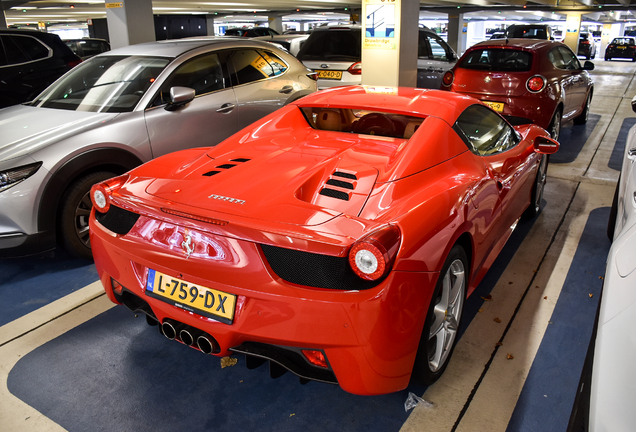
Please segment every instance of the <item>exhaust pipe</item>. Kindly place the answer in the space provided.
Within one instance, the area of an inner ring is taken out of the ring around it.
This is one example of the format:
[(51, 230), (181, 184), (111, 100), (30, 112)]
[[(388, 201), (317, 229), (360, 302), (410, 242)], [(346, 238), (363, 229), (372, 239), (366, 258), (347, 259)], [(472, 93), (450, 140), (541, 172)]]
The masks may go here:
[(169, 321), (167, 320), (162, 323), (160, 328), (163, 335), (170, 340), (175, 340), (180, 330), (184, 325), (175, 321)]
[(192, 346), (195, 341), (195, 337), (193, 334), (193, 329), (189, 327), (186, 327), (179, 332), (179, 337), (181, 341), (182, 342), (186, 345), (188, 346)]
[(206, 354), (211, 354), (216, 351), (221, 349), (215, 339), (206, 335), (202, 335), (197, 338), (197, 345), (200, 351)]

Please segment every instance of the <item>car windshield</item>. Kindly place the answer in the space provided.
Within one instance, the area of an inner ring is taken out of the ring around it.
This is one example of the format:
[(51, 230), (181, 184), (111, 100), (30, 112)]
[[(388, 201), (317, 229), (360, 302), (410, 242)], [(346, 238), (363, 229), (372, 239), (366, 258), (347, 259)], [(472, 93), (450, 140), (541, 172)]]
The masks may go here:
[(424, 118), (403, 114), (383, 112), (366, 109), (360, 109), (324, 107), (305, 107), (301, 108), (308, 122), (314, 129), (321, 130), (370, 135), (384, 137), (409, 139), (422, 124)]
[(93, 112), (131, 112), (157, 77), (170, 62), (171, 59), (140, 56), (99, 56), (80, 64), (58, 82), (50, 87), (37, 99), (33, 101), (31, 105), (40, 107)]
[(315, 31), (306, 41), (299, 52), (297, 57), (300, 61), (325, 60), (359, 61), (361, 58), (361, 29), (331, 29), (327, 31)]
[(459, 67), (467, 69), (482, 69), (492, 71), (506, 71), (521, 72), (530, 70), (532, 62), (532, 55), (528, 52), (512, 49), (495, 49), (488, 48), (484, 49), (477, 49), (466, 54)]

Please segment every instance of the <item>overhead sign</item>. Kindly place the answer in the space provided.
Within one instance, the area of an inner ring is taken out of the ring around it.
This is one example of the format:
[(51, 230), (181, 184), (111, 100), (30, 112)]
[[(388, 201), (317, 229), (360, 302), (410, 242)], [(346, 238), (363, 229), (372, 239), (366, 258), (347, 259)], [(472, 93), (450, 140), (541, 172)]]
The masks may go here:
[(117, 2), (115, 3), (105, 3), (105, 7), (108, 8), (122, 8), (123, 6), (123, 2)]

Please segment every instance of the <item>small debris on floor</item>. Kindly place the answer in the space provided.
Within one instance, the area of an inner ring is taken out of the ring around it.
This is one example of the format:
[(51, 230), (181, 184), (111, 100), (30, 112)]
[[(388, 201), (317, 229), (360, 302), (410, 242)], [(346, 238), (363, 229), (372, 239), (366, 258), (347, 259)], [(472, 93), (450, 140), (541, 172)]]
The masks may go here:
[(426, 408), (432, 408), (433, 404), (427, 401), (411, 392), (410, 391), (404, 405), (405, 411), (407, 412), (415, 407), (415, 406), (420, 405)]
[(512, 354), (508, 353), (507, 354), (507, 359), (509, 360), (514, 359), (514, 356)]
[(492, 296), (493, 295), (489, 294), (486, 296), (482, 296), (481, 298), (486, 301), (490, 301), (492, 300)]
[(497, 323), (501, 323), (501, 319), (497, 317), (492, 320)]
[(592, 298), (593, 296), (592, 292), (591, 294), (590, 292), (589, 297)]
[(233, 366), (237, 364), (238, 360), (239, 359), (227, 356), (222, 358), (221, 359), (221, 368), (223, 368)]

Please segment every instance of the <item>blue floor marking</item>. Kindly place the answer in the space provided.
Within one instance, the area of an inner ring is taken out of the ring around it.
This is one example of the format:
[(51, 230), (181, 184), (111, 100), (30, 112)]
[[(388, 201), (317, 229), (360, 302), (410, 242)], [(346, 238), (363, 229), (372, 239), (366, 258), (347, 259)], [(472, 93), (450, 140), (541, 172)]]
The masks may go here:
[(629, 131), (636, 123), (636, 118), (625, 118), (622, 124), (618, 135), (616, 140), (608, 163), (608, 167), (614, 170), (620, 171), (622, 168), (622, 164), (624, 156), (624, 151)]
[(128, 310), (120, 306), (103, 313), (37, 349), (20, 360), (9, 374), (8, 387), (12, 393), (69, 431), (216, 431), (326, 431), (398, 431), (409, 416), (404, 409), (407, 391), (381, 396), (365, 397), (348, 394), (335, 385), (313, 382), (301, 386), (297, 377), (289, 373), (276, 380), (270, 379), (266, 364), (252, 371), (245, 368), (243, 356), (237, 355), (239, 364), (221, 370), (219, 359), (199, 352), (161, 336), (157, 327), (149, 327), (142, 315), (137, 318)]
[(564, 432), (567, 428), (591, 336), (603, 282), (601, 278), (605, 273), (605, 263), (610, 247), (610, 243), (606, 235), (606, 227), (609, 214), (609, 207), (594, 209), (590, 214), (550, 321), (526, 380), (507, 429), (508, 432)]
[(561, 128), (559, 139), (560, 147), (556, 154), (550, 155), (550, 163), (557, 163), (561, 164), (574, 162), (602, 116), (595, 114), (589, 114), (587, 123), (583, 125), (574, 125), (571, 121)]
[(63, 251), (57, 250), (54, 257), (47, 255), (40, 255), (31, 257), (0, 260), (0, 326), (8, 323), (41, 307), (65, 296), (99, 279), (93, 263), (89, 261), (71, 257)]

